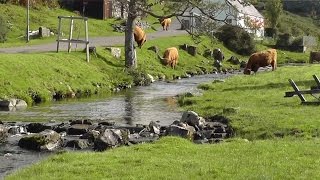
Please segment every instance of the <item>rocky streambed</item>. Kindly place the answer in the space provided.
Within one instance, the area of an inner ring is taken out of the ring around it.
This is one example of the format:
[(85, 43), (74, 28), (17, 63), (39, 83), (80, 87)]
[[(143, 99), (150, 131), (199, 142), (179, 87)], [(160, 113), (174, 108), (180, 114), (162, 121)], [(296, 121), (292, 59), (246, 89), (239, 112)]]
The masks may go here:
[[(1, 152), (0, 157), (2, 161), (0, 168), (0, 173), (4, 176), (16, 169), (24, 166), (29, 165), (50, 154), (63, 151), (75, 151), (79, 150), (98, 151), (103, 151), (120, 146), (128, 146), (141, 143), (153, 142), (164, 136), (178, 136), (189, 139), (197, 143), (218, 143), (233, 135), (233, 131), (229, 124), (229, 120), (222, 116), (218, 115), (206, 118), (201, 117), (196, 113), (192, 111), (188, 111), (183, 113), (180, 120), (173, 121), (170, 125), (164, 126), (152, 121), (148, 125), (137, 124), (134, 126), (120, 126), (113, 122), (107, 121), (79, 120), (73, 120), (66, 122), (30, 123), (8, 122), (1, 122), (0, 127), (0, 137), (1, 143), (0, 148)], [(31, 159), (24, 164), (18, 161), (22, 157)]]

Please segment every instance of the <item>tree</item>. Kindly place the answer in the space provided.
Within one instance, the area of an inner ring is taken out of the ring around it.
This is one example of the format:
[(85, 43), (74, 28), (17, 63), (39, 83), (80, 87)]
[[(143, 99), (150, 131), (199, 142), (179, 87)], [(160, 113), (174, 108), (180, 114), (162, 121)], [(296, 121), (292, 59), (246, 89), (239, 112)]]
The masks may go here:
[(281, 14), (282, 14), (283, 10), (283, 5), (282, 0), (268, 0), (266, 3), (265, 9), (266, 11), (266, 15), (267, 19), (270, 24), (271, 28), (275, 31), (276, 28), (279, 22)]
[[(215, 0), (120, 0), (121, 7), (124, 7), (128, 13), (126, 24), (125, 37), (125, 66), (128, 68), (135, 68), (137, 64), (137, 60), (134, 45), (133, 28), (134, 28), (137, 17), (146, 15), (147, 14), (152, 16), (156, 18), (162, 18), (179, 17), (177, 16), (184, 17), (186, 11), (191, 9), (196, 8), (200, 11), (202, 15), (198, 17), (201, 21), (207, 23), (202, 23), (209, 27), (210, 25), (211, 27), (217, 22), (226, 22), (227, 17), (224, 19), (218, 19), (217, 17), (221, 10), (225, 4), (216, 2)], [(153, 9), (151, 8), (160, 3), (163, 5), (163, 14), (158, 14), (151, 10)], [(200, 27), (198, 32), (198, 36), (201, 34), (205, 34), (213, 30), (209, 28)], [(192, 32), (188, 32), (191, 34)]]

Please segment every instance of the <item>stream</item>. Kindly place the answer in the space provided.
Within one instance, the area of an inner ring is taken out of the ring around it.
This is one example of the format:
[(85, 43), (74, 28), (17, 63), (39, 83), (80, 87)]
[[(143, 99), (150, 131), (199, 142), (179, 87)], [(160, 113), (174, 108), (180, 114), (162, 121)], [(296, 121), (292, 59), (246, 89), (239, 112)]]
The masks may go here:
[[(53, 102), (49, 104), (30, 107), (24, 110), (0, 111), (0, 120), (4, 122), (16, 122), (25, 121), (32, 122), (36, 121), (41, 122), (56, 122), (73, 120), (78, 119), (103, 120), (114, 122), (119, 125), (132, 125), (141, 124), (148, 125), (152, 120), (162, 125), (169, 125), (176, 120), (180, 120), (182, 113), (178, 109), (175, 96), (182, 93), (189, 92), (196, 94), (201, 92), (197, 87), (200, 83), (208, 82), (217, 79), (224, 79), (232, 74), (208, 74), (206, 75), (201, 75), (169, 82), (161, 81), (153, 83), (149, 86), (141, 87), (135, 87), (116, 94), (110, 97), (96, 97), (84, 98), (73, 100), (68, 100)], [(20, 137), (15, 135), (8, 138), (8, 142), (0, 145), (0, 179), (20, 168), (37, 162), (50, 154), (47, 152), (38, 152), (21, 149), (17, 144)]]

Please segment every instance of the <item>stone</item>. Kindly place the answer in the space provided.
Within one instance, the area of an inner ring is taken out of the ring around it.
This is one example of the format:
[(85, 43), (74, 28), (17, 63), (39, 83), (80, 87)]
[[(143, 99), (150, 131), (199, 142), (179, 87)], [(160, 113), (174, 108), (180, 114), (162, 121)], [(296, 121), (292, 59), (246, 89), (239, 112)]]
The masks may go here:
[(232, 64), (237, 65), (241, 64), (240, 63), (240, 60), (235, 56), (231, 56), (230, 59), (226, 60)]
[(86, 139), (80, 139), (76, 140), (71, 140), (66, 143), (66, 147), (69, 147), (79, 149), (85, 149), (89, 147), (89, 145), (90, 145), (88, 140)]
[(99, 122), (98, 125), (110, 126), (114, 126), (115, 124), (115, 122), (103, 121), (101, 122)]
[(119, 48), (111, 47), (107, 47), (109, 48), (105, 48), (110, 51), (112, 56), (118, 58), (118, 60), (121, 56), (121, 49)]
[(155, 80), (153, 76), (149, 74), (147, 74), (147, 76), (149, 79), (151, 83), (155, 82)]
[(90, 131), (86, 133), (81, 136), (80, 135), (80, 139), (87, 139), (89, 143), (94, 143), (94, 142), (99, 136), (101, 134), (100, 131), (94, 130), (88, 130)]
[(44, 37), (50, 37), (51, 34), (50, 29), (47, 28), (43, 26), (39, 27), (39, 37), (43, 38)]
[(182, 44), (184, 45), (179, 45), (179, 49), (181, 49), (187, 51), (188, 49), (188, 45), (186, 44)]
[(187, 51), (190, 55), (195, 56), (197, 53), (197, 47), (195, 46), (188, 46), (187, 49)]
[(79, 124), (83, 124), (92, 125), (92, 122), (89, 120), (71, 120), (70, 123), (70, 125)]
[(105, 129), (103, 133), (100, 134), (98, 138), (94, 141), (94, 149), (98, 151), (103, 151), (107, 149), (112, 148), (119, 146), (128, 142), (128, 138), (129, 132), (122, 129)]
[(160, 136), (156, 135), (145, 137), (141, 136), (137, 133), (133, 134), (131, 134), (129, 135), (129, 139), (128, 141), (133, 144), (146, 143), (153, 142), (159, 139), (159, 137)]
[(81, 135), (87, 133), (89, 129), (91, 126), (92, 125), (84, 124), (76, 124), (72, 125), (67, 131), (67, 134), (70, 135)]
[(10, 99), (4, 100), (0, 100), (0, 107), (14, 107), (18, 109), (22, 109), (27, 107), (27, 103), (24, 100), (12, 98)]
[(0, 125), (0, 143), (2, 143), (6, 141), (8, 136), (8, 131), (6, 127), (2, 125)]
[(26, 128), (28, 132), (33, 133), (38, 133), (44, 131), (46, 129), (51, 129), (51, 127), (47, 126), (43, 125), (45, 124), (39, 123), (31, 123), (27, 125)]
[(160, 130), (161, 126), (153, 121), (152, 120), (149, 124), (150, 133), (151, 132), (156, 134), (160, 134)]
[(197, 116), (199, 115), (193, 111), (187, 111), (185, 112), (184, 112), (180, 120), (180, 122), (182, 122), (186, 123), (191, 126), (201, 128), (204, 126), (205, 120), (205, 119), (199, 117), (201, 116)]
[(195, 128), (191, 126), (186, 125), (188, 124), (181, 125), (177, 125), (173, 124), (167, 127), (165, 135), (170, 136), (178, 136), (192, 140), (193, 140), (195, 131)]
[(27, 132), (27, 128), (24, 126), (20, 126), (16, 125), (14, 126), (10, 126), (8, 130), (8, 134), (9, 133), (13, 135), (20, 134), (26, 134)]
[(46, 129), (46, 130), (43, 131), (39, 133), (33, 134), (27, 135), (29, 136), (23, 137), (21, 138), (18, 143), (19, 147), (26, 149), (40, 151), (52, 151), (57, 149), (60, 147), (61, 147), (63, 141), (62, 140), (60, 135), (56, 132), (55, 131)]

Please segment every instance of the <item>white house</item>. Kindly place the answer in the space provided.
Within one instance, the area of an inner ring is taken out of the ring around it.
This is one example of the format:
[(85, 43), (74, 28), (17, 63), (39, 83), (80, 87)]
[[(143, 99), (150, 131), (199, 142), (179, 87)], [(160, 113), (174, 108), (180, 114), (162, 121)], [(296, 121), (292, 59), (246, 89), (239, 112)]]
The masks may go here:
[[(208, 12), (207, 13), (213, 16), (217, 21), (219, 25), (227, 24), (236, 25), (245, 29), (248, 33), (252, 34), (256, 37), (264, 37), (264, 18), (254, 6), (248, 3), (244, 3), (243, 0), (204, 0), (208, 2), (218, 3), (219, 8), (217, 10)], [(195, 27), (200, 26), (199, 21), (197, 17), (206, 17), (200, 10), (196, 8), (192, 8), (187, 11), (183, 16), (191, 16), (189, 17), (184, 17), (181, 19), (185, 22), (184, 27), (192, 30), (194, 26)]]

